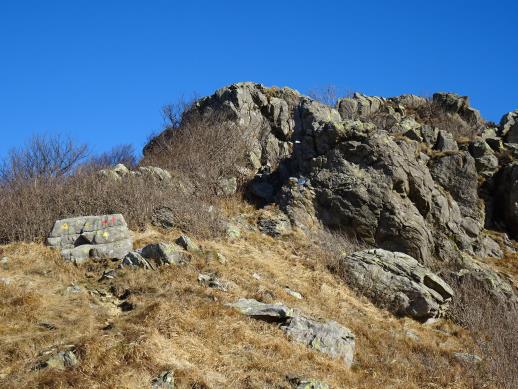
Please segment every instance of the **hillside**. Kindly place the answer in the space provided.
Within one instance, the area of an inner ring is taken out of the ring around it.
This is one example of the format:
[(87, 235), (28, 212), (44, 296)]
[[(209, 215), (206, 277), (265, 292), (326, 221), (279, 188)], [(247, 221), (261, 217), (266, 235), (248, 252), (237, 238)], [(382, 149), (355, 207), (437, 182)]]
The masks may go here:
[(518, 212), (516, 205), (518, 134), (518, 111), (505, 114), (500, 124), (486, 122), (464, 96), (441, 92), (428, 99), (412, 95), (384, 98), (356, 94), (339, 100), (332, 106), (288, 88), (268, 88), (260, 84), (242, 83), (226, 87), (185, 107), (177, 116), (170, 110), (170, 125), (145, 147), (143, 161), (129, 169), (123, 165), (76, 169), (69, 174), (10, 179), (2, 184), (0, 240), (0, 297), (0, 386), (7, 388), (375, 388), (514, 388), (518, 386), (517, 287)]

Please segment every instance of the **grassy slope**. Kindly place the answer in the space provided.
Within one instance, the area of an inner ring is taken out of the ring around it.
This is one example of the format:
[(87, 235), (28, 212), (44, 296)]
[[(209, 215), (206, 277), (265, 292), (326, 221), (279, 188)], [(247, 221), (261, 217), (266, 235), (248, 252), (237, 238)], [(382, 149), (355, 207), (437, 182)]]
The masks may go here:
[[(0, 247), (0, 255), (9, 257), (8, 269), (1, 270), (0, 300), (0, 387), (11, 388), (47, 387), (52, 388), (147, 388), (152, 377), (168, 367), (174, 369), (179, 388), (288, 388), (287, 374), (323, 379), (334, 388), (459, 388), (472, 386), (468, 372), (451, 354), (455, 351), (474, 351), (467, 332), (443, 320), (433, 325), (422, 325), (409, 319), (397, 319), (357, 296), (326, 270), (324, 258), (300, 235), (274, 239), (254, 231), (245, 231), (237, 241), (199, 241), (205, 249), (216, 249), (228, 258), (226, 265), (197, 256), (190, 265), (182, 267), (163, 267), (157, 271), (123, 270), (115, 279), (99, 282), (100, 275), (108, 267), (115, 267), (117, 263), (90, 263), (80, 266), (64, 263), (57, 253), (40, 244), (16, 244)], [(357, 336), (357, 349), (354, 367), (349, 371), (338, 361), (289, 341), (281, 331), (273, 325), (245, 317), (224, 305), (241, 297), (255, 298), (265, 302), (283, 302), (317, 317), (335, 320), (351, 329)], [(47, 369), (31, 371), (43, 350), (70, 344), (76, 345), (81, 362), (79, 366), (64, 372)], [(205, 287), (196, 281), (200, 271), (214, 271), (223, 279), (236, 284), (228, 293)], [(150, 230), (135, 236), (135, 247), (158, 241), (174, 241), (180, 231), (165, 234)], [(135, 304), (135, 309), (124, 313), (116, 306), (122, 301), (114, 297), (129, 289), (128, 301)], [(303, 294), (304, 300), (297, 300), (283, 291), (286, 286)], [(80, 285), (81, 293), (70, 293), (65, 290), (72, 285)], [(419, 338), (418, 342), (405, 334), (412, 330)], [(252, 209), (239, 209), (249, 213), (250, 218), (255, 218)], [(56, 329), (48, 329), (41, 323), (51, 323)], [(253, 277), (253, 272), (261, 275), (260, 281)]]

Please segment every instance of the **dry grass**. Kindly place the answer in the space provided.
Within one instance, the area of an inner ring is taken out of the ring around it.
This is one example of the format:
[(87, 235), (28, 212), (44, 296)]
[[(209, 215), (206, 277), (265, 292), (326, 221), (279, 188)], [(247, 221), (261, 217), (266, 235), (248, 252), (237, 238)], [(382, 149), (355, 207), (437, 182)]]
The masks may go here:
[[(282, 239), (275, 239), (257, 232), (243, 230), (241, 239), (234, 241), (197, 239), (206, 251), (216, 250), (227, 256), (227, 264), (207, 260), (204, 256), (195, 257), (190, 265), (182, 267), (163, 267), (159, 271), (123, 270), (114, 280), (99, 281), (102, 271), (117, 265), (110, 262), (90, 263), (78, 266), (63, 263), (56, 253), (38, 244), (14, 244), (0, 247), (0, 256), (9, 256), (9, 265), (1, 275), (11, 283), (0, 282), (0, 343), (0, 386), (8, 388), (67, 388), (134, 388), (149, 387), (150, 379), (164, 369), (174, 368), (179, 388), (289, 388), (287, 374), (323, 379), (334, 388), (369, 388), (376, 387), (413, 388), (467, 388), (473, 385), (466, 379), (465, 368), (452, 357), (453, 351), (471, 351), (474, 346), (464, 329), (443, 321), (433, 326), (424, 326), (409, 319), (397, 319), (354, 294), (336, 277), (328, 272), (326, 259), (304, 236), (295, 233)], [(281, 301), (317, 317), (335, 320), (352, 329), (357, 336), (356, 362), (350, 371), (338, 361), (289, 341), (276, 326), (244, 317), (224, 305), (241, 297), (255, 298), (267, 302)], [(81, 364), (63, 373), (47, 369), (31, 371), (42, 350), (69, 344), (76, 345)], [(198, 272), (216, 272), (220, 278), (236, 284), (228, 293), (207, 288), (197, 282)], [(135, 246), (158, 241), (173, 241), (180, 232), (173, 231), (165, 235), (157, 231), (149, 230), (136, 236)], [(226, 210), (253, 221), (257, 216), (249, 206), (240, 207), (227, 201)], [(136, 305), (133, 311), (122, 312), (117, 306), (126, 289), (130, 292), (126, 300)], [(298, 301), (285, 292), (285, 287), (301, 292), (305, 299)], [(72, 293), (65, 291), (71, 284), (80, 286), (82, 292)], [(51, 323), (56, 329), (49, 330), (40, 323)], [(418, 336), (419, 341), (407, 336), (409, 330)], [(261, 276), (260, 280), (253, 277), (253, 272)]]

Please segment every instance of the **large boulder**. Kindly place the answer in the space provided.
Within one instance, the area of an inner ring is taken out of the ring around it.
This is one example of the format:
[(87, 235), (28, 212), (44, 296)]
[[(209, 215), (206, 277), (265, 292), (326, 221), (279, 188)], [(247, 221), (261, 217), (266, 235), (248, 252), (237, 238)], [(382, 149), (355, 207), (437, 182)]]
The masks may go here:
[(388, 251), (381, 249), (373, 249), (356, 252), (340, 259), (340, 267), (345, 272), (347, 281), (351, 286), (369, 298), (374, 304), (387, 309), (397, 315), (410, 317), (422, 321), (440, 316), (444, 313), (454, 293), (450, 286), (438, 276), (417, 262), (414, 258), (402, 253)]
[(292, 340), (296, 341), (316, 350), (342, 360), (346, 366), (350, 367), (353, 363), (355, 347), (355, 336), (350, 330), (333, 321), (321, 322), (301, 316), (297, 316), (287, 320), (281, 327)]
[(92, 216), (85, 216), (60, 220), (56, 221), (52, 230), (47, 240), (48, 246), (60, 249), (61, 253), (65, 259), (77, 263), (83, 262), (90, 258), (99, 259), (107, 258), (114, 259), (123, 259), (128, 252), (132, 250), (132, 237), (123, 216), (119, 214), (112, 215)]

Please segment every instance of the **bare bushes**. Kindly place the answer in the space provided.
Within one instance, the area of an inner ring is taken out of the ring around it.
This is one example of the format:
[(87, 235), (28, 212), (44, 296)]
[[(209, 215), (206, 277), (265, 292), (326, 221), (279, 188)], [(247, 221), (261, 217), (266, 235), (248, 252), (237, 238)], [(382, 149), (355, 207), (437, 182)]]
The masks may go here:
[(58, 177), (73, 174), (80, 164), (85, 160), (88, 155), (88, 147), (83, 144), (77, 144), (71, 138), (60, 135), (34, 135), (22, 148), (11, 150), (6, 158), (0, 166), (0, 183), (41, 178)]
[(471, 373), (476, 384), (475, 387), (485, 387), (491, 384), (495, 387), (504, 388), (518, 388), (518, 307), (506, 303), (495, 298), (473, 283), (460, 284), (449, 280), (451, 286), (455, 288), (456, 296), (450, 309), (450, 318), (470, 331), (475, 342), (481, 351), (483, 359), (481, 365), (471, 365)]
[(157, 166), (182, 174), (189, 178), (195, 185), (199, 194), (212, 195), (217, 191), (217, 186), (220, 179), (239, 175), (238, 168), (247, 165), (246, 159), (249, 148), (250, 140), (245, 130), (228, 120), (224, 114), (217, 114), (203, 115), (193, 111), (187, 115), (183, 115), (180, 125), (176, 114), (171, 116), (172, 125), (162, 134), (151, 141), (152, 147), (145, 149), (145, 156), (141, 164)]
[(133, 230), (143, 229), (151, 220), (154, 210), (161, 207), (168, 207), (174, 216), (176, 227), (200, 236), (213, 236), (221, 233), (220, 216), (216, 211), (196, 197), (183, 193), (173, 186), (139, 177), (128, 177), (121, 181), (102, 179), (97, 174), (80, 174), (70, 177), (60, 177), (49, 179), (36, 179), (30, 182), (17, 181), (3, 187), (0, 199), (0, 211), (2, 215), (2, 223), (0, 223), (0, 244), (15, 241), (40, 241), (46, 238), (55, 220), (67, 217), (98, 214), (122, 213)]

